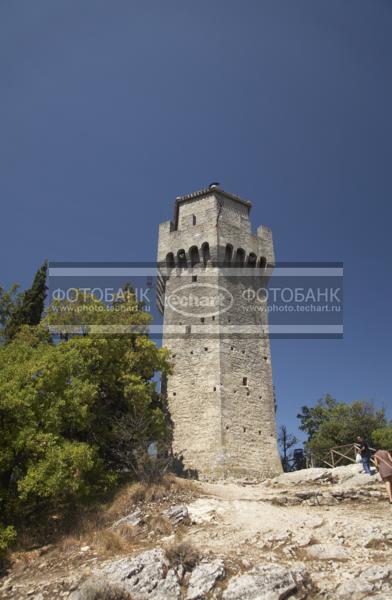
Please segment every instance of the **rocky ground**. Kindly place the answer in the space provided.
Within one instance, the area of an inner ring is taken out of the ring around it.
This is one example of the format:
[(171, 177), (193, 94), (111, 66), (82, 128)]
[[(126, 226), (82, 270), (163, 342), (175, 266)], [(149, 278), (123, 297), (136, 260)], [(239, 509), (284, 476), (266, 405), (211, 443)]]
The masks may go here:
[(206, 598), (227, 600), (334, 599), (392, 599), (392, 510), (377, 474), (371, 477), (361, 473), (361, 466), (353, 465), (331, 469), (310, 469), (283, 475), (256, 485), (249, 482), (202, 483), (186, 484), (179, 481), (147, 497), (132, 490), (120, 500), (121, 511), (109, 511), (109, 521), (104, 528), (50, 546), (13, 554), (9, 572), (0, 581), (0, 597), (9, 600), (69, 598), (73, 600), (172, 600)]

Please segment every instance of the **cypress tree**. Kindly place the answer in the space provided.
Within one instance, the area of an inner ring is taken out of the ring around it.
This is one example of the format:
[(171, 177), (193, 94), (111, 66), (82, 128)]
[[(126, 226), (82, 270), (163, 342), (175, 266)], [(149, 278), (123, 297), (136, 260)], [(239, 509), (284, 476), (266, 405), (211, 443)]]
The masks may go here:
[(16, 334), (23, 325), (38, 325), (41, 319), (44, 307), (47, 289), (46, 282), (48, 265), (46, 260), (38, 270), (34, 278), (32, 286), (20, 295), (13, 311), (8, 321), (5, 326), (4, 334), (5, 340), (10, 341)]

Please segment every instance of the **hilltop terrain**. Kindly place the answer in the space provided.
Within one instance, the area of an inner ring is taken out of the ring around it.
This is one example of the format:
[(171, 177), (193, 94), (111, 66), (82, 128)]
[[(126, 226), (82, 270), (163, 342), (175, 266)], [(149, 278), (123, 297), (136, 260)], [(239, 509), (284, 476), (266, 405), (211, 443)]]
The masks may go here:
[(311, 469), (285, 474), (258, 484), (241, 482), (203, 483), (171, 478), (156, 486), (132, 485), (122, 491), (104, 513), (85, 525), (76, 536), (69, 536), (51, 545), (13, 553), (8, 573), (0, 582), (0, 597), (5, 600), (41, 600), (63, 598), (74, 600), (165, 600), (207, 598), (227, 600), (273, 600), (285, 598), (363, 599), (367, 598), (388, 599), (392, 598), (392, 510), (378, 476), (362, 475), (360, 465), (332, 469)]

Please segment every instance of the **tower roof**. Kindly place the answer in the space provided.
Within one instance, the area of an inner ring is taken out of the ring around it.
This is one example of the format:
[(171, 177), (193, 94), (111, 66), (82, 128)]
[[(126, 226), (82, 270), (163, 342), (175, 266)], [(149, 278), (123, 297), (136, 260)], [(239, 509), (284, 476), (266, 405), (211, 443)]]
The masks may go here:
[(208, 187), (188, 194), (176, 197), (176, 208), (181, 204), (195, 199), (210, 195), (213, 193), (223, 196), (240, 203), (251, 209), (251, 202), (247, 200), (243, 199), (237, 195), (227, 192), (214, 183)]

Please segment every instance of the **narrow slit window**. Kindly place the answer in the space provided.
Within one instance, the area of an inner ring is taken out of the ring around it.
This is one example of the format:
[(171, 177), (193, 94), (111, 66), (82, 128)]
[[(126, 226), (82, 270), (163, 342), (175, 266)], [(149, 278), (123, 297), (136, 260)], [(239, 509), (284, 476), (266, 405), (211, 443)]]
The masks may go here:
[(196, 225), (196, 215), (192, 215), (192, 224), (195, 225)]
[(197, 282), (197, 275), (193, 275), (192, 278), (192, 282)]
[(191, 327), (192, 326), (188, 325), (186, 327), (186, 334), (190, 334), (191, 332)]
[(243, 385), (246, 386), (247, 386), (247, 377), (243, 377)]

